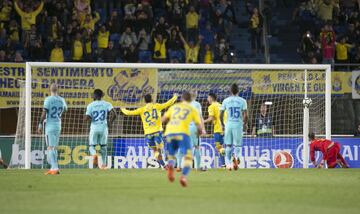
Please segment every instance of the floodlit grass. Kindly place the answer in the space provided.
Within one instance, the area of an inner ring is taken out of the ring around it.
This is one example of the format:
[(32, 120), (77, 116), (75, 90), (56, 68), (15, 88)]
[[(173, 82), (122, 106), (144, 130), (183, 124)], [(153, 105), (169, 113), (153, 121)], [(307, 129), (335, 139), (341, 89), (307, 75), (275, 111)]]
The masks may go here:
[(269, 214), (288, 213), (292, 214), (331, 213), (360, 213), (360, 170), (353, 169), (345, 170), (339, 169), (333, 170), (303, 169), (277, 170), (244, 170), (228, 172), (221, 170), (211, 170), (207, 172), (198, 172), (192, 171), (189, 177), (189, 184), (188, 188), (182, 188), (177, 180), (173, 183), (169, 183), (166, 178), (166, 172), (159, 170), (109, 170), (105, 171), (80, 169), (68, 169), (62, 170), (60, 176), (43, 176), (43, 170), (0, 170), (0, 213), (9, 214), (24, 213), (28, 214), (43, 213), (72, 213), (76, 214), (109, 213), (125, 214), (132, 213), (157, 213), (180, 214), (195, 213), (199, 214), (214, 213), (220, 214), (233, 213), (264, 213)]

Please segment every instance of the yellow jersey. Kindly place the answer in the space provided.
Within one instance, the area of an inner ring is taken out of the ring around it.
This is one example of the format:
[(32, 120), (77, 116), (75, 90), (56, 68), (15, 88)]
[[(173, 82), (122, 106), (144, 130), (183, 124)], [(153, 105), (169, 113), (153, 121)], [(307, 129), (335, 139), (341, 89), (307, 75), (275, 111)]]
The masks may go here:
[(109, 35), (110, 35), (109, 31), (107, 31), (103, 33), (99, 31), (97, 39), (98, 41), (98, 48), (104, 48), (102, 49), (108, 48), (109, 39)]
[(15, 9), (21, 18), (21, 25), (23, 30), (29, 30), (31, 29), (31, 25), (36, 24), (36, 18), (38, 14), (42, 11), (44, 4), (44, 3), (45, 2), (41, 1), (40, 5), (37, 9), (33, 11), (28, 13), (23, 11), (18, 5), (16, 1), (14, 3)]
[(213, 102), (208, 108), (208, 114), (214, 118), (213, 122), (214, 128), (214, 133), (223, 133), (223, 131), (220, 118), (220, 110), (221, 104), (217, 102)]
[(83, 45), (81, 41), (77, 40), (75, 40), (73, 46), (73, 60), (81, 60), (83, 56)]
[(193, 122), (197, 125), (201, 124), (201, 121), (200, 116), (197, 110), (188, 103), (187, 102), (183, 102), (174, 105), (166, 112), (164, 116), (169, 119), (169, 121), (166, 127), (166, 130), (165, 135), (174, 134), (183, 134), (190, 135), (190, 130), (189, 125)]
[(50, 57), (50, 62), (64, 62), (64, 57), (63, 50), (60, 48), (56, 48), (52, 49)]
[(142, 107), (135, 110), (120, 109), (126, 115), (140, 115), (143, 124), (144, 134), (146, 135), (158, 132), (163, 131), (163, 129), (161, 121), (161, 111), (166, 108), (170, 106), (177, 100), (177, 96), (173, 96), (172, 98), (165, 103), (162, 104), (158, 103), (149, 103)]

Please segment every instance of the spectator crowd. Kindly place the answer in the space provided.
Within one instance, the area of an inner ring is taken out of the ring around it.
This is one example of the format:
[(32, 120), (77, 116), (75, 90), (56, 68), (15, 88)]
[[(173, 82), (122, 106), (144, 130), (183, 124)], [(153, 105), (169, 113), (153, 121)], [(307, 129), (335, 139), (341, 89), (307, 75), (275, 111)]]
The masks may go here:
[[(155, 62), (162, 63), (166, 62), (173, 63), (181, 62), (192, 63), (228, 63), (230, 58), (229, 39), (233, 25), (236, 21), (234, 9), (231, 0), (0, 0), (0, 61), (5, 62), (41, 61), (61, 62), (65, 61), (82, 62)], [(254, 20), (254, 27), (258, 21)]]
[(304, 63), (310, 63), (314, 64), (319, 63), (327, 63), (332, 64), (337, 63), (341, 64), (350, 63), (360, 63), (360, 14), (359, 12), (360, 0), (301, 0), (298, 7), (294, 10), (293, 20), (298, 24), (300, 29), (301, 39), (298, 49), (301, 58)]

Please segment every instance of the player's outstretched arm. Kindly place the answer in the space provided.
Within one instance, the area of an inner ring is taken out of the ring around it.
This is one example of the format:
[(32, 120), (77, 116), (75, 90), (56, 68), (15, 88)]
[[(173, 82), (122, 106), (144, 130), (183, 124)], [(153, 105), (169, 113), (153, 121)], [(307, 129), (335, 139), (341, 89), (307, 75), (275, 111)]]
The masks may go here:
[(121, 112), (122, 110), (123, 114), (128, 115), (137, 115), (141, 114), (141, 108), (140, 108), (133, 110), (128, 110), (125, 108), (121, 108)]
[(178, 94), (175, 93), (171, 99), (164, 103), (160, 104), (159, 105), (159, 109), (162, 110), (166, 108), (167, 108), (175, 103), (178, 97)]
[(209, 123), (213, 121), (214, 121), (214, 117), (213, 116), (209, 116), (208, 118), (204, 120), (204, 123)]
[(220, 112), (220, 119), (222, 127), (225, 127), (224, 122), (224, 112), (222, 109)]

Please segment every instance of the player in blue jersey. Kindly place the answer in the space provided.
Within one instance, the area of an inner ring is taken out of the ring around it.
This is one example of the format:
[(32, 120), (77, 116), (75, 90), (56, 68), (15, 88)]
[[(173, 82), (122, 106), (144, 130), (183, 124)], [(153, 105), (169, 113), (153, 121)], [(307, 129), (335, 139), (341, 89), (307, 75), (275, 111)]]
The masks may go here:
[(57, 149), (58, 144), (59, 146), (59, 141), (61, 130), (61, 119), (62, 115), (67, 109), (67, 105), (64, 99), (58, 95), (58, 88), (57, 84), (53, 83), (50, 87), (51, 96), (49, 96), (45, 99), (42, 114), (39, 122), (38, 129), (38, 133), (41, 134), (43, 129), (42, 125), (46, 118), (45, 129), (45, 139), (47, 146), (48, 153), (47, 155), (48, 161), (51, 166), (50, 170), (44, 174), (49, 175), (47, 174), (54, 175), (59, 174), (59, 170), (57, 158), (58, 154)]
[(93, 164), (96, 168), (98, 164), (98, 159), (97, 154), (95, 148), (96, 144), (100, 146), (100, 151), (102, 163), (99, 169), (106, 169), (107, 163), (106, 165), (107, 155), (107, 147), (108, 129), (116, 118), (116, 113), (111, 103), (107, 102), (102, 99), (104, 95), (103, 91), (99, 89), (94, 89), (94, 101), (87, 106), (85, 118), (86, 121), (91, 121), (89, 139), (89, 149), (90, 153), (93, 157)]
[[(237, 84), (232, 84), (230, 90), (231, 96), (225, 99), (222, 104), (220, 116), (223, 127), (225, 127), (224, 140), (226, 146), (225, 153), (225, 163), (227, 169), (231, 169), (231, 165), (232, 149), (233, 145), (235, 147), (234, 152), (233, 166), (234, 170), (238, 170), (238, 165), (240, 161), (241, 152), (241, 148), (243, 141), (243, 124), (247, 124), (247, 104), (246, 100), (238, 96), (239, 89)], [(227, 118), (226, 124), (224, 124), (224, 113), (226, 110)]]

